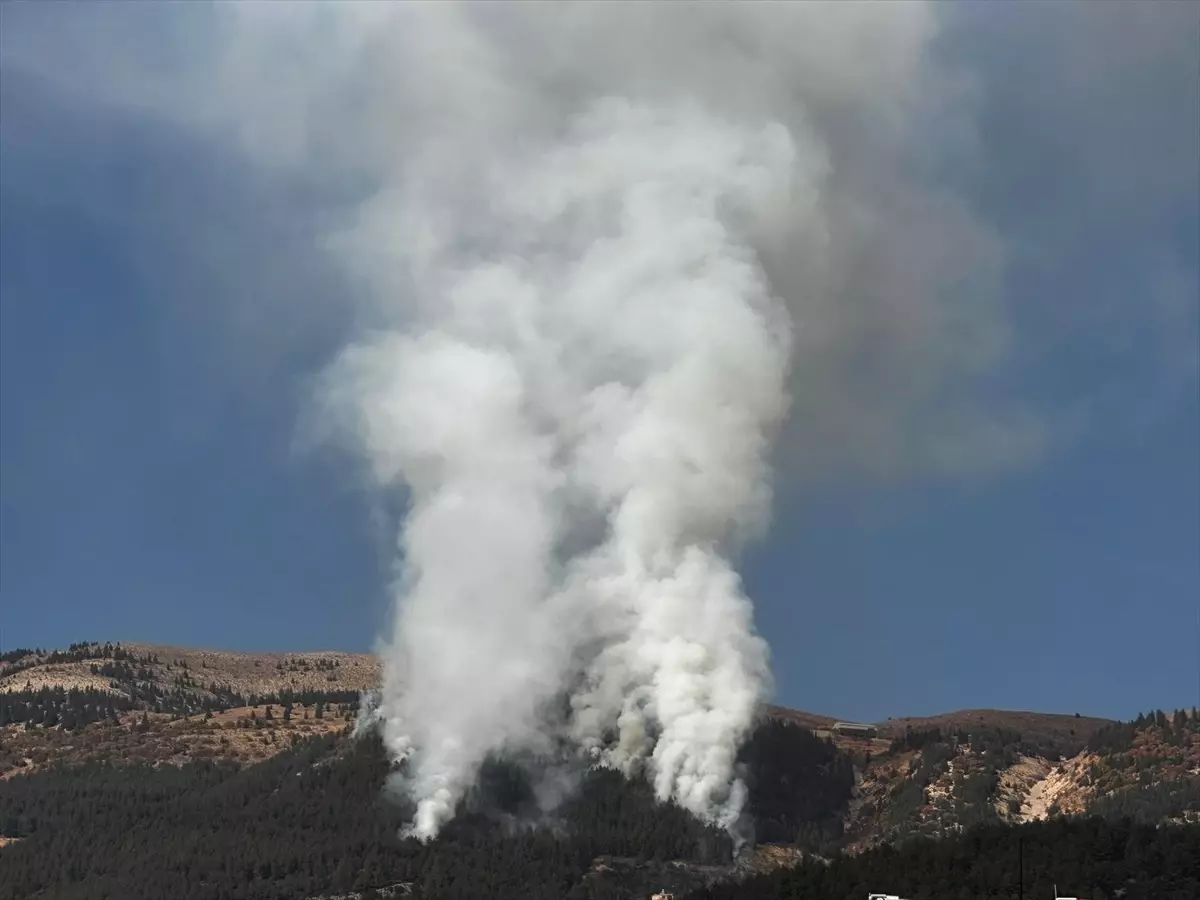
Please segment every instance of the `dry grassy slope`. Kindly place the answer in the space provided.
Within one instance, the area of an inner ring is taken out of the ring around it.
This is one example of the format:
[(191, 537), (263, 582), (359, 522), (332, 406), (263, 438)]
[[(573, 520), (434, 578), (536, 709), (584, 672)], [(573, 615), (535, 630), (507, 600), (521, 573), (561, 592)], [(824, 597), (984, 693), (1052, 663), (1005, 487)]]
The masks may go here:
[(0, 779), (37, 771), (57, 763), (82, 764), (105, 761), (128, 764), (179, 765), (199, 759), (219, 759), (251, 764), (268, 758), (288, 747), (292, 740), (350, 730), (355, 716), (350, 709), (338, 706), (323, 708), (319, 719), (315, 706), (294, 705), (290, 720), (284, 720), (280, 705), (239, 708), (206, 716), (173, 719), (168, 715), (146, 714), (144, 726), (142, 712), (123, 715), (119, 724), (95, 723), (75, 732), (54, 728), (39, 728), (29, 731), (15, 725), (0, 727)]
[[(151, 644), (133, 643), (119, 646), (139, 657), (158, 657), (159, 663), (134, 663), (136, 668), (149, 668), (158, 684), (168, 687), (185, 672), (196, 683), (198, 694), (208, 693), (203, 689), (211, 684), (226, 685), (236, 693), (264, 695), (287, 689), (326, 691), (362, 690), (377, 686), (380, 675), (379, 659), (373, 655), (335, 651), (264, 653), (224, 651)], [(98, 659), (79, 662), (41, 663), (14, 672), (11, 665), (0, 666), (0, 691), (9, 691), (55, 687), (112, 691), (109, 679), (91, 673), (91, 666), (102, 664), (106, 660)]]
[(110, 691), (109, 679), (90, 673), (89, 663), (83, 662), (65, 662), (67, 663), (41, 664), (11, 673), (0, 673), (0, 691), (38, 690), (44, 688), (54, 688)]

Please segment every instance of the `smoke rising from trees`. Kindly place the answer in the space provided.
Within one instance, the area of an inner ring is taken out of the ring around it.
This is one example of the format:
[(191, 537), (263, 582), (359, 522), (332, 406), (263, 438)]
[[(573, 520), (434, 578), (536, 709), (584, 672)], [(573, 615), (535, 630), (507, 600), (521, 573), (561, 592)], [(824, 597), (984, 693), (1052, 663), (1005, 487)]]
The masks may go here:
[[(853, 102), (857, 72), (827, 71), (826, 39), (882, 49), (873, 63), (910, 79), (929, 20), (922, 8), (906, 8), (898, 23), (825, 9), (768, 16), (747, 6), (646, 12), (625, 7), (439, 7), (410, 7), (398, 17), (407, 71), (395, 77), (427, 87), (412, 94), (423, 125), (333, 246), (370, 283), (379, 324), (344, 352), (325, 380), (324, 407), (358, 443), (380, 488), (407, 488), (411, 502), (397, 544), (403, 563), (378, 715), (389, 751), (405, 765), (394, 781), (417, 805), (412, 833), (429, 839), (451, 818), (490, 752), (550, 753), (564, 741), (587, 759), (649, 778), (660, 801), (673, 800), (704, 819), (734, 828), (745, 796), (734, 763), (770, 681), (767, 654), (732, 562), (739, 545), (764, 527), (769, 515), (771, 444), (786, 416), (794, 324), (804, 333), (803, 305), (828, 293), (839, 251), (838, 192), (819, 107)], [(815, 96), (786, 101), (790, 88), (807, 84)], [(778, 38), (782, 27), (809, 52)], [(565, 718), (554, 701), (569, 691)], [(877, 29), (907, 25), (886, 39)]]
[[(735, 751), (768, 684), (766, 651), (735, 573), (738, 548), (768, 524), (773, 469), (797, 481), (836, 473), (977, 472), (1036, 460), (1056, 440), (1034, 398), (1010, 401), (995, 377), (1011, 357), (1017, 318), (998, 278), (1006, 249), (946, 176), (984, 159), (976, 126), (977, 84), (939, 53), (949, 7), (914, 4), (227, 4), (164, 8), (99, 4), (46, 26), (6, 27), (4, 60), (92, 99), (145, 113), (229, 145), (261, 167), (310, 188), (320, 250), (346, 273), (347, 295), (332, 298), (353, 336), (320, 381), (318, 421), (365, 460), (378, 495), (408, 502), (396, 547), (395, 611), (379, 713), (391, 753), (406, 763), (398, 786), (418, 801), (417, 834), (432, 835), (448, 817), (489, 751), (556, 755), (564, 744), (610, 766), (647, 773), (659, 794), (726, 825), (738, 817)], [(305, 318), (282, 289), (256, 316), (274, 330)], [(1113, 28), (1103, 34), (1138, 33), (1152, 50), (1167, 27)], [(1095, 181), (1124, 185), (1104, 167)], [(285, 285), (294, 260), (275, 265)]]

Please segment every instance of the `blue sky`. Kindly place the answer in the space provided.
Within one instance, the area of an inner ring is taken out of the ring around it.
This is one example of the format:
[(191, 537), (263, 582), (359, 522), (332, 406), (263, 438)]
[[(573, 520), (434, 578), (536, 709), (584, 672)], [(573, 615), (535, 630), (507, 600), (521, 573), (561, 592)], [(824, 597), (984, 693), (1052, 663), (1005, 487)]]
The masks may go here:
[[(970, 73), (973, 85), (971, 146), (938, 176), (968, 202), (1004, 247), (1002, 291), (1016, 347), (994, 382), (1036, 412), (1046, 439), (1040, 452), (986, 471), (907, 470), (900, 474), (785, 477), (773, 529), (742, 561), (760, 629), (771, 643), (779, 703), (862, 720), (988, 705), (1127, 717), (1147, 708), (1200, 704), (1200, 395), (1196, 367), (1200, 277), (1200, 17), (1138, 15), (1114, 2), (1107, 13), (1065, 4), (961, 6), (948, 15), (938, 51)], [(52, 53), (36, 66), (13, 48), (47, 22), (18, 20), (6, 4), (0, 71), (0, 622), (3, 644), (55, 646), (81, 639), (139, 640), (245, 649), (369, 649), (387, 616), (388, 551), (355, 473), (336, 454), (298, 450), (297, 432), (311, 380), (346, 338), (349, 322), (319, 300), (350, 289), (314, 249), (313, 196), (329, 186), (259, 169), (243, 157), (171, 120), (54, 76)]]

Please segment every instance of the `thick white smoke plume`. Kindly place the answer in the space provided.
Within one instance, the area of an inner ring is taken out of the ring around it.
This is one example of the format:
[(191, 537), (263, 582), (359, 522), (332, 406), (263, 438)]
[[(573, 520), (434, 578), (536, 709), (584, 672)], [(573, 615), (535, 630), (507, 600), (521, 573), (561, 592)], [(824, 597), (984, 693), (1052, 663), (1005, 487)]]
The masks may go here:
[[(435, 106), (417, 120), (425, 129), (334, 245), (369, 282), (379, 304), (379, 330), (347, 349), (328, 375), (326, 405), (357, 436), (380, 486), (407, 487), (412, 501), (398, 541), (403, 563), (377, 716), (391, 754), (404, 765), (399, 785), (417, 805), (411, 833), (429, 839), (451, 818), (490, 752), (551, 753), (564, 742), (590, 759), (650, 778), (657, 796), (732, 828), (745, 798), (735, 774), (736, 755), (768, 687), (768, 660), (730, 556), (768, 520), (771, 441), (786, 415), (793, 321), (768, 272), (769, 254), (790, 253), (786, 269), (819, 289), (830, 236), (822, 200), (831, 163), (802, 106), (770, 107), (784, 89), (759, 54), (792, 52), (788, 45), (761, 46), (776, 24), (793, 24), (794, 13), (724, 6), (688, 19), (633, 7), (408, 7), (403, 51), (430, 93), (411, 96)], [(842, 11), (803, 17), (817, 31), (856, 26)], [(596, 65), (597, 46), (621, 58)], [(758, 46), (738, 47), (739, 35), (756, 37)], [(708, 51), (730, 57), (717, 66)]]
[[(412, 500), (399, 537), (394, 627), (385, 648), (386, 680), (362, 721), (382, 727), (418, 809), (415, 834), (436, 834), (494, 749), (554, 758), (566, 749), (650, 778), (659, 793), (716, 822), (732, 822), (741, 801), (733, 758), (767, 684), (767, 657), (733, 567), (737, 548), (767, 522), (772, 460), (794, 481), (987, 470), (1029, 462), (1087, 417), (1048, 415), (1061, 405), (1028, 389), (1092, 321), (1102, 360), (1113, 323), (1150, 323), (1195, 382), (1194, 276), (1147, 226), (1145, 263), (1132, 259), (1108, 300), (1072, 282), (1071, 297), (1000, 290), (1001, 249), (1032, 259), (1084, 259), (1092, 221), (1173, 222), (1180, 198), (1195, 197), (1195, 10), (1191, 4), (1056, 4), (1051, 18), (1005, 6), (922, 2), (367, 3), (5, 4), (0, 65), (72, 108), (150, 118), (212, 141), (286, 198), (286, 232), (319, 230), (321, 259), (348, 276), (345, 294), (314, 299), (309, 271), (274, 243), (256, 292), (221, 247), (265, 242), (250, 223), (228, 222), (222, 242), (185, 228), (189, 248), (224, 280), (213, 295), (258, 357), (280, 356), (312, 322), (346, 324), (357, 337), (326, 374), (319, 407), (367, 461), (381, 494)], [(965, 187), (1012, 196), (1004, 248), (968, 207)], [(946, 52), (974, 58), (967, 78)], [(1147, 304), (1147, 284), (1159, 284), (1161, 302)], [(1001, 178), (978, 177), (1001, 161)], [(163, 215), (188, 222), (191, 208)]]
[[(349, 273), (360, 336), (327, 372), (320, 405), (366, 457), (378, 486), (412, 500), (397, 543), (401, 564), (383, 686), (368, 716), (379, 724), (417, 809), (413, 833), (429, 838), (447, 821), (492, 750), (555, 756), (564, 748), (651, 779), (658, 796), (730, 826), (743, 802), (734, 759), (768, 684), (767, 654), (732, 563), (739, 545), (767, 524), (773, 439), (792, 408), (785, 458), (792, 474), (849, 468), (984, 467), (1036, 453), (1038, 431), (980, 416), (965, 389), (1002, 354), (1006, 330), (989, 291), (968, 289), (988, 282), (993, 244), (957, 201), (933, 186), (937, 161), (913, 153), (930, 130), (969, 146), (957, 109), (970, 92), (930, 61), (938, 26), (929, 3), (368, 4), (219, 4), (194, 23), (182, 11), (156, 20), (157, 41), (141, 39), (114, 5), (49, 32), (71, 61), (51, 76), (232, 141), (256, 161), (310, 186), (329, 231), (324, 245)], [(5, 52), (37, 68), (37, 43), (24, 40)]]
[(408, 485), (412, 501), (400, 541), (405, 567), (379, 711), (389, 749), (408, 762), (407, 788), (418, 803), (414, 834), (430, 838), (448, 820), (488, 753), (554, 736), (545, 710), (580, 675), (565, 732), (576, 746), (630, 773), (647, 764), (657, 793), (715, 822), (736, 820), (742, 797), (733, 784), (735, 755), (764, 693), (767, 651), (726, 554), (767, 516), (769, 438), (784, 416), (790, 331), (784, 306), (772, 296), (753, 249), (755, 237), (772, 229), (780, 209), (812, 196), (824, 171), (819, 154), (800, 154), (789, 131), (777, 123), (731, 123), (691, 102), (667, 106), (601, 97), (572, 118), (559, 136), (497, 151), (460, 220), (413, 187), (373, 210), (377, 216), (432, 224), (412, 256), (396, 248), (423, 304), (413, 320), (347, 350), (333, 374), (333, 405), (357, 410), (357, 428), (380, 483)]

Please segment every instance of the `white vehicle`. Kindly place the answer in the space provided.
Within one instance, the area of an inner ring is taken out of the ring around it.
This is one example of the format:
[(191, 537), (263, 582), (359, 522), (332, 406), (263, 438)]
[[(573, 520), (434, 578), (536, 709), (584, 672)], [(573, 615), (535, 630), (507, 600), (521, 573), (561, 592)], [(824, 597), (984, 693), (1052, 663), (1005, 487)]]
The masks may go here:
[[(882, 893), (870, 893), (867, 900), (904, 900), (897, 895), (894, 895)], [(1086, 900), (1086, 898), (1061, 896), (1057, 894), (1057, 888), (1055, 884), (1054, 889), (1054, 896), (1055, 900)]]

